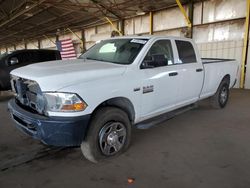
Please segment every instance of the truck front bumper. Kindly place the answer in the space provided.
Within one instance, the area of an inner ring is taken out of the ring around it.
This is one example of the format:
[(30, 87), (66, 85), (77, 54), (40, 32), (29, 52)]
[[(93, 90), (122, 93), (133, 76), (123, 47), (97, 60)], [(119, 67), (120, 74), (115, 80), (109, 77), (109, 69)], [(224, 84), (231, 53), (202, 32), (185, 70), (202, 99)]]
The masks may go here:
[(90, 115), (86, 115), (77, 117), (48, 117), (30, 112), (22, 108), (16, 103), (15, 99), (11, 99), (8, 104), (8, 108), (10, 112), (12, 118), (15, 122), (18, 129), (34, 138), (39, 140), (48, 145), (59, 146), (79, 146), (83, 140), (85, 136), (88, 126), (90, 118)]

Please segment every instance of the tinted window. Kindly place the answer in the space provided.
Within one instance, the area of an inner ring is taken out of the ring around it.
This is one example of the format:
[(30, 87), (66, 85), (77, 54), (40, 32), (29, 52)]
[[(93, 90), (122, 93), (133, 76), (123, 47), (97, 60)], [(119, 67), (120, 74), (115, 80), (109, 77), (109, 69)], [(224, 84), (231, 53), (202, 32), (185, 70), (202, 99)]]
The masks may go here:
[(38, 53), (37, 51), (34, 51), (30, 52), (30, 62), (34, 63), (39, 62), (39, 58)]
[(190, 42), (186, 41), (184, 41), (176, 40), (175, 43), (176, 41), (177, 51), (178, 49), (179, 58), (182, 62), (183, 63), (192, 63), (197, 62), (195, 52), (193, 46)]
[(174, 64), (174, 60), (173, 55), (172, 48), (170, 40), (159, 40), (154, 43), (148, 52), (146, 56), (143, 61), (144, 62), (146, 62), (150, 65), (148, 66), (156, 67), (165, 66)]
[(21, 52), (14, 54), (14, 53), (10, 56), (8, 61), (10, 61), (11, 58), (17, 58), (19, 63), (30, 63), (32, 58), (31, 55), (31, 53), (29, 52)]
[(39, 62), (50, 61), (59, 59), (57, 57), (56, 51), (40, 51), (39, 54)]

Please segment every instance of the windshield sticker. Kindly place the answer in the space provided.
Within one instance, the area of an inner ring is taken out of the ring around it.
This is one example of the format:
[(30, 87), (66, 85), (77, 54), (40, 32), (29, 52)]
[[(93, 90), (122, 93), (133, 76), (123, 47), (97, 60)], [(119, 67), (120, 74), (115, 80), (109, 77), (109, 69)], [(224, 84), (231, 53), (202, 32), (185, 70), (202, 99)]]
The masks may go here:
[(146, 44), (147, 40), (135, 39), (133, 39), (129, 42), (133, 43)]

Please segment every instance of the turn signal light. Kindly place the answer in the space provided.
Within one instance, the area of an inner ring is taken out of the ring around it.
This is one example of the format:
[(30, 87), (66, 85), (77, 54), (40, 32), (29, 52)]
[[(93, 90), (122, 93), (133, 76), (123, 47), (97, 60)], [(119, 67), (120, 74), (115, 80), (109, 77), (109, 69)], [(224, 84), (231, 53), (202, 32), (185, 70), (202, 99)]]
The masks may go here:
[(78, 103), (74, 104), (64, 105), (62, 106), (61, 110), (70, 111), (82, 111), (88, 106), (86, 104), (82, 102), (83, 103)]

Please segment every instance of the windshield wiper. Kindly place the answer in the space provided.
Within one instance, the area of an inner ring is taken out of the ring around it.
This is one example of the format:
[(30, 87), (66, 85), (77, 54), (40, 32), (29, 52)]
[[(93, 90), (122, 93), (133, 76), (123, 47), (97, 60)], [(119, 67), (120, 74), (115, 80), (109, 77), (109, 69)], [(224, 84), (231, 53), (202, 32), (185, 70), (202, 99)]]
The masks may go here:
[(91, 60), (102, 61), (103, 62), (117, 64), (126, 65), (129, 63), (125, 63), (113, 61), (100, 59), (92, 58), (87, 58), (85, 59)]
[(88, 57), (85, 59), (92, 60), (101, 61), (105, 61), (105, 60), (93, 58), (88, 58)]

